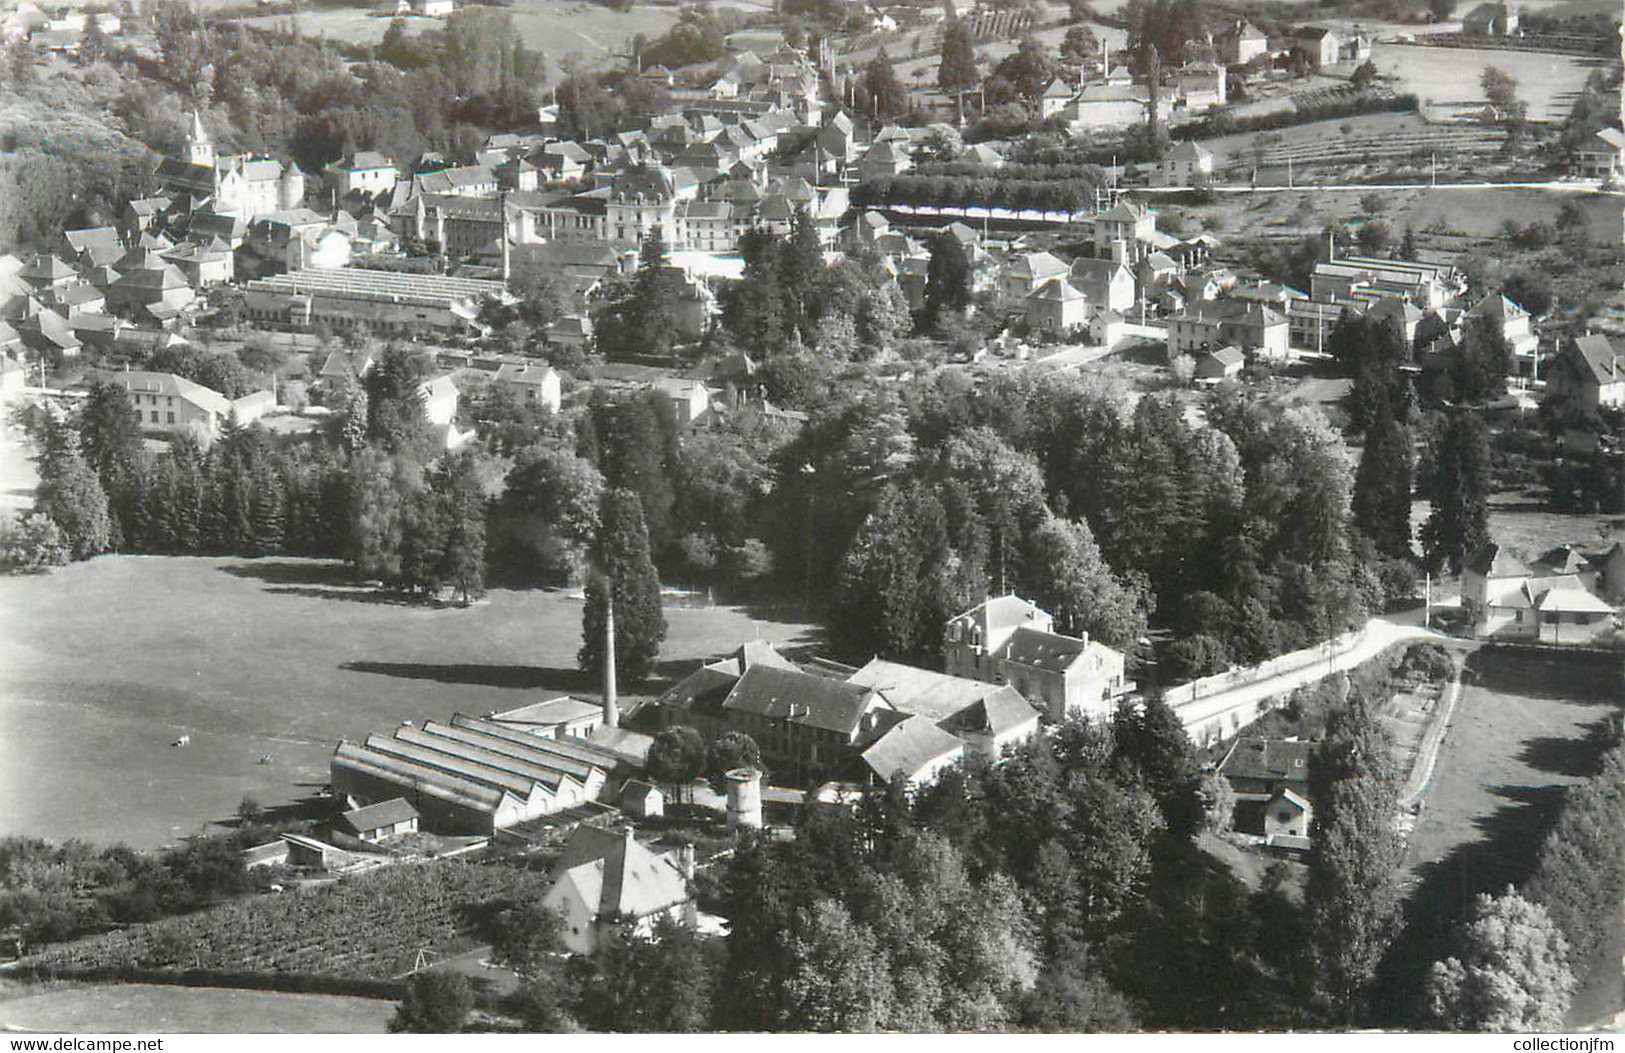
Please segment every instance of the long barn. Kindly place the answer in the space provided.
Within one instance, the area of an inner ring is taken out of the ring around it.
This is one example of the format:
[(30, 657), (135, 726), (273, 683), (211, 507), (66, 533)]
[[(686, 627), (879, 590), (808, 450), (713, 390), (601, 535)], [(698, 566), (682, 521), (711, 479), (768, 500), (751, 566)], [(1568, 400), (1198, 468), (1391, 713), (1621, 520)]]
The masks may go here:
[(444, 832), (487, 833), (605, 797), (624, 773), (625, 759), (611, 749), (580, 738), (549, 739), (487, 719), (455, 714), (450, 722), (427, 721), (421, 728), (402, 726), (389, 735), (373, 734), (363, 743), (340, 741), (330, 765), (332, 791), (361, 805), (401, 798), (415, 806), (427, 826)]

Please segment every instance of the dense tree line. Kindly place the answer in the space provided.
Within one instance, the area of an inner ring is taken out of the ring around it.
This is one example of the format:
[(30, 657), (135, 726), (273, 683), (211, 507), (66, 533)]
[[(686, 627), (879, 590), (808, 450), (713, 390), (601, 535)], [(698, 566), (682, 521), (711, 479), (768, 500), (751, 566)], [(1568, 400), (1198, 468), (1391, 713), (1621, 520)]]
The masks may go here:
[(122, 845), (101, 849), (74, 840), (58, 845), (36, 838), (8, 837), (0, 840), (0, 931), (14, 931), (24, 953), (34, 946), (195, 910), (253, 890), (257, 882), (242, 864), (241, 849), (267, 833), (264, 828), (247, 823), (240, 833), (196, 838), (160, 854), (138, 853)]
[(948, 207), (984, 207), (1062, 211), (1076, 211), (1093, 203), (1098, 178), (1075, 174), (1071, 170), (1095, 171), (1092, 166), (1054, 166), (1058, 174), (1032, 177), (1008, 173), (1004, 168), (993, 170), (982, 169), (979, 174), (911, 171), (892, 176), (877, 176), (864, 179), (852, 191), (852, 203), (858, 208), (881, 206), (904, 205)]

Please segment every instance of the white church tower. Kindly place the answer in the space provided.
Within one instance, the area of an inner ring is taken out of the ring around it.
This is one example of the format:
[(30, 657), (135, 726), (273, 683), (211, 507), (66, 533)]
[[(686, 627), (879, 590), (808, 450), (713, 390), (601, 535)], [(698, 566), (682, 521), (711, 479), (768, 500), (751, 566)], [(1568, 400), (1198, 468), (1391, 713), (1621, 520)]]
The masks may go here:
[(184, 151), (185, 160), (190, 164), (214, 168), (216, 163), (215, 148), (203, 127), (199, 111), (194, 111), (192, 126), (185, 140)]

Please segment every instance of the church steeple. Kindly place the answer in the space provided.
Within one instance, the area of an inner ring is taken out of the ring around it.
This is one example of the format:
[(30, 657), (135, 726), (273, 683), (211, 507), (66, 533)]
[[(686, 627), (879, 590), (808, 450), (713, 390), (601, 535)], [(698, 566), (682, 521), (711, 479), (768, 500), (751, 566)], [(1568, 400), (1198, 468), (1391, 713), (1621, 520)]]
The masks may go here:
[(185, 141), (185, 160), (190, 164), (206, 166), (211, 168), (215, 166), (216, 156), (214, 147), (202, 124), (200, 113), (194, 109), (193, 120)]

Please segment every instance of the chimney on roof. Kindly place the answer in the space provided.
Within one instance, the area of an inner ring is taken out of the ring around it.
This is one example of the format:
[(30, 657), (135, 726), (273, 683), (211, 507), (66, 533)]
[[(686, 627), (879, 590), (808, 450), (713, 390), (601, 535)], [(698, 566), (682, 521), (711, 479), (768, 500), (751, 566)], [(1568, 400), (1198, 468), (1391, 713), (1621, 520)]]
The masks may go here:
[(629, 824), (622, 827), (622, 840), (624, 849), (630, 849), (635, 842), (635, 831), (633, 826)]
[(694, 845), (690, 843), (685, 843), (680, 850), (679, 859), (679, 868), (685, 880), (694, 881), (696, 866), (696, 855)]

